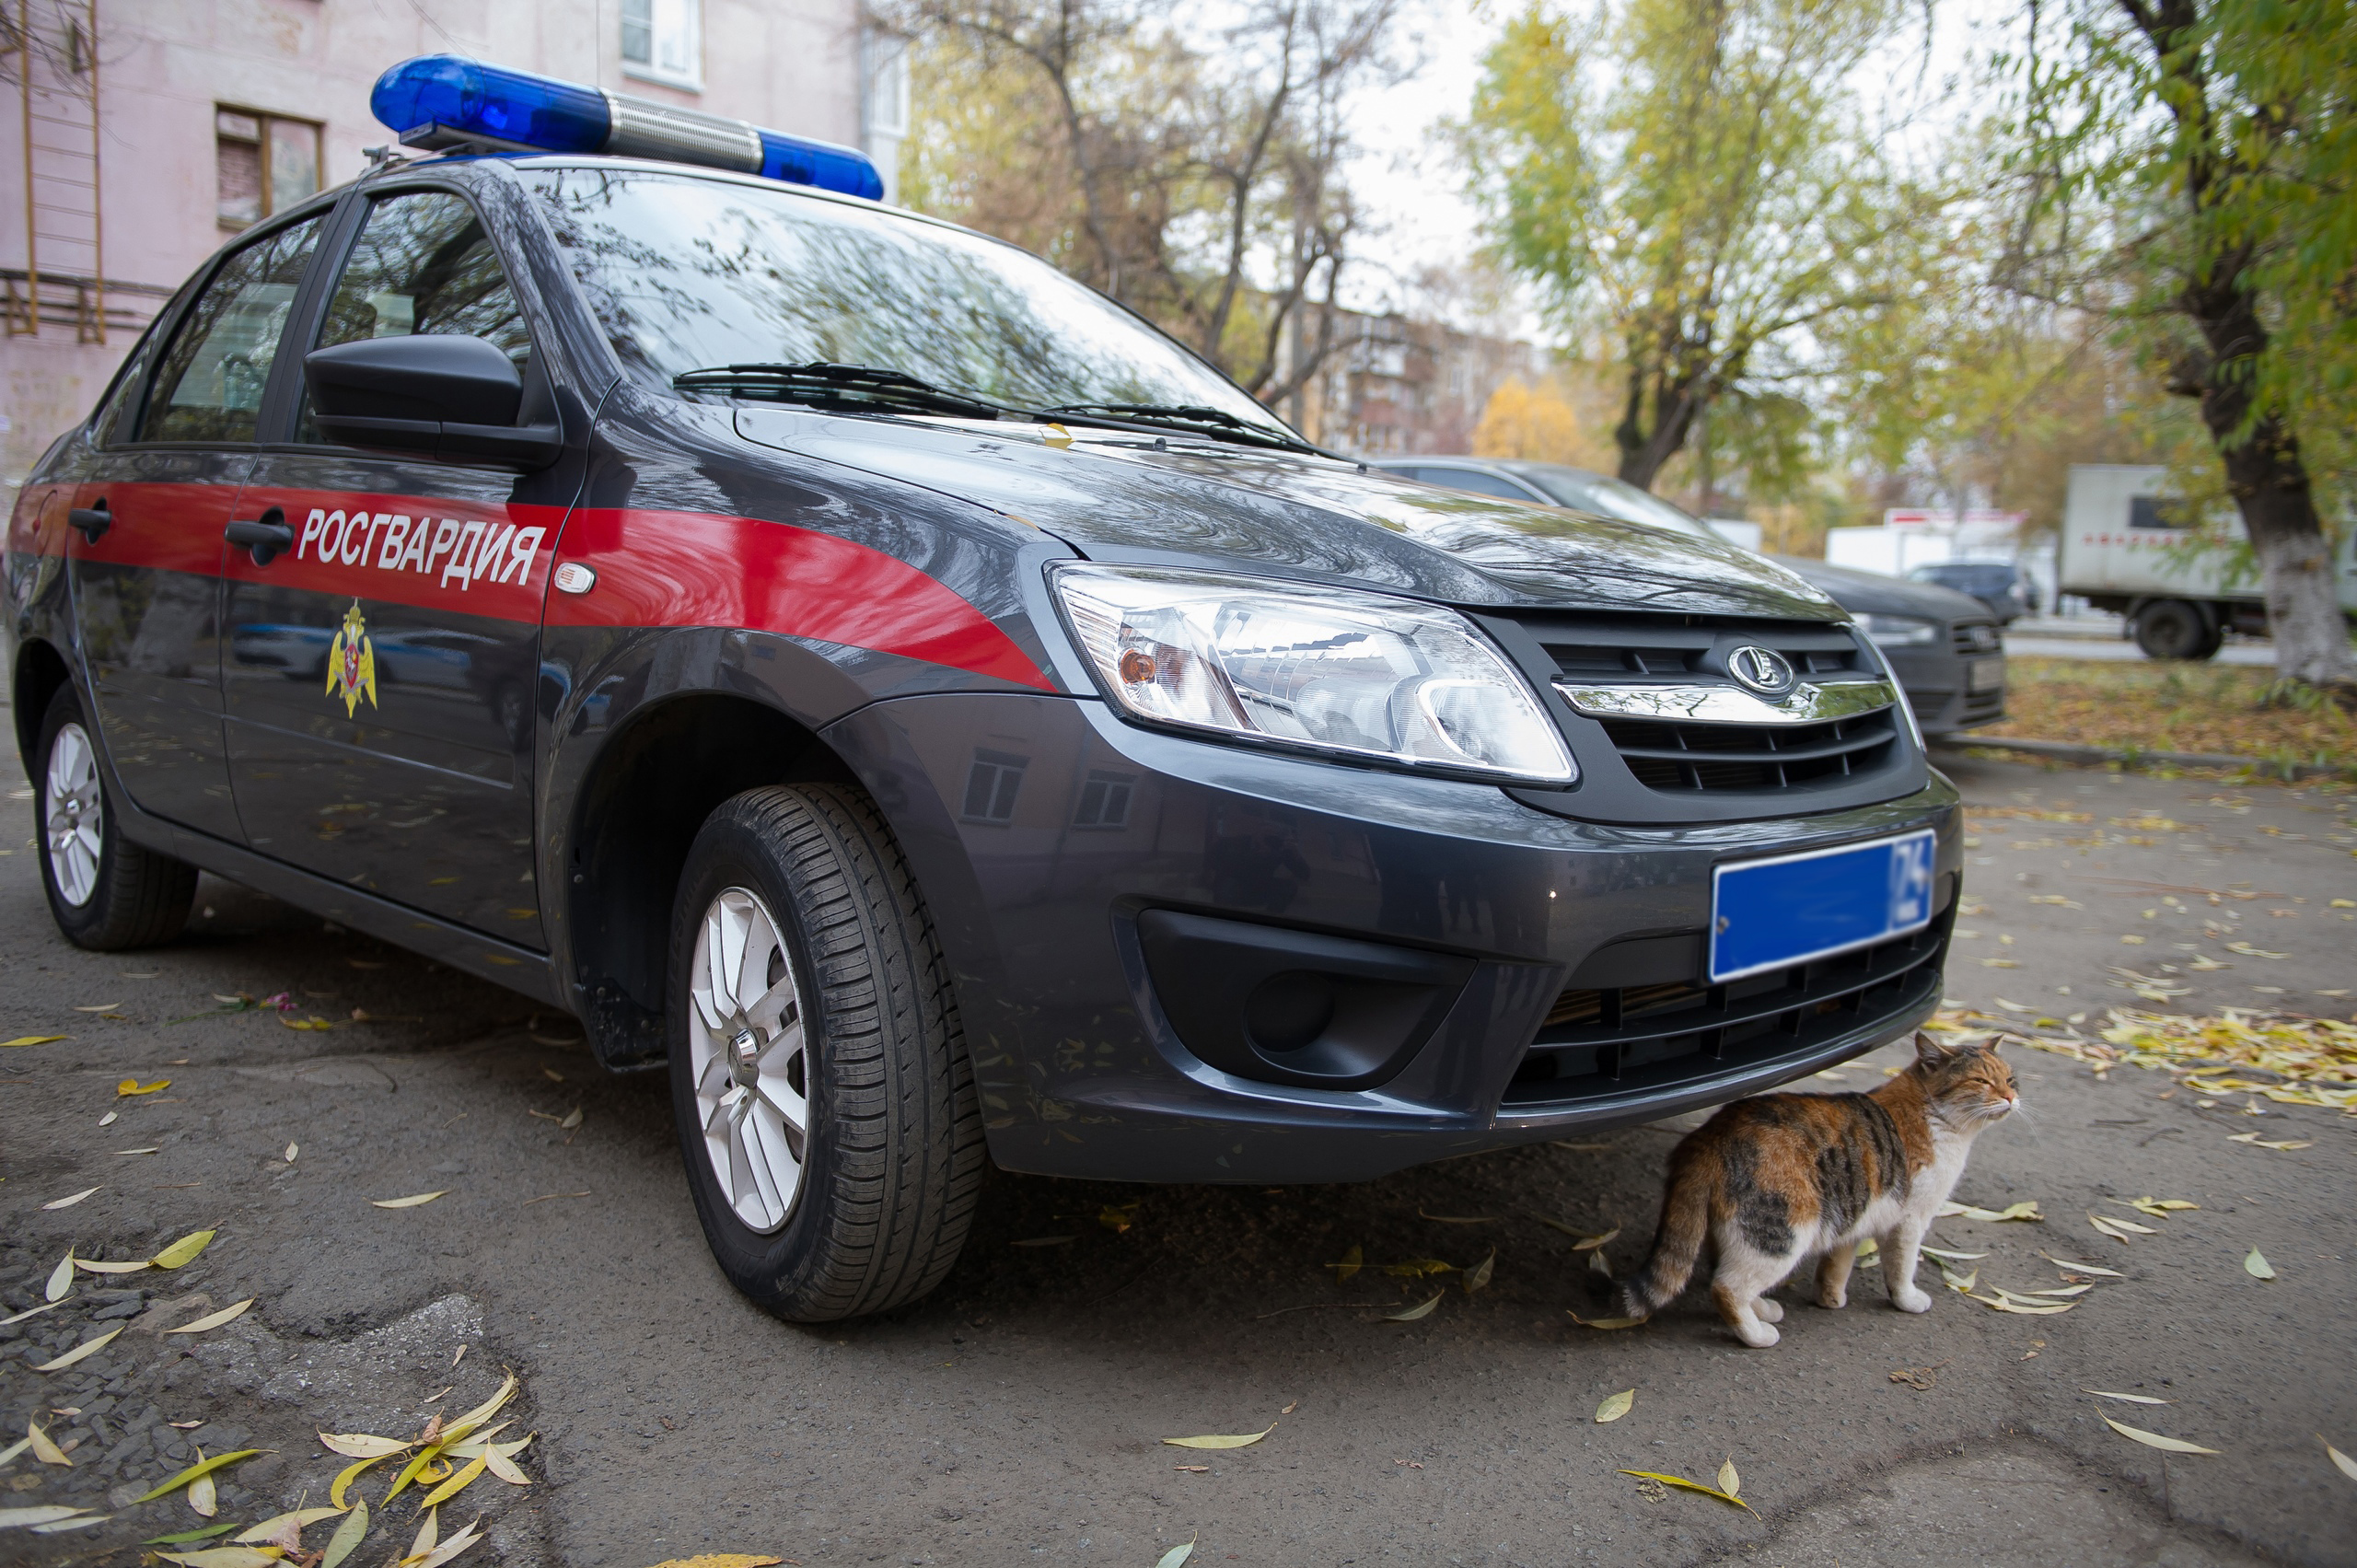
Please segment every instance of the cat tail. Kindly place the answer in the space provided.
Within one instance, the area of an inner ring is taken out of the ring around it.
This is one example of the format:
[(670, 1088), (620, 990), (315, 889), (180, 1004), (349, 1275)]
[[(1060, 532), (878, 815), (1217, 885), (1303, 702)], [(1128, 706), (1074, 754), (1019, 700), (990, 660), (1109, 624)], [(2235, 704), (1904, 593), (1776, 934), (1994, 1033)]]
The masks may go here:
[(1712, 1192), (1710, 1175), (1701, 1162), (1693, 1162), (1677, 1172), (1667, 1189), (1652, 1251), (1644, 1263), (1622, 1286), (1623, 1315), (1643, 1319), (1678, 1297), (1689, 1283), (1708, 1235)]

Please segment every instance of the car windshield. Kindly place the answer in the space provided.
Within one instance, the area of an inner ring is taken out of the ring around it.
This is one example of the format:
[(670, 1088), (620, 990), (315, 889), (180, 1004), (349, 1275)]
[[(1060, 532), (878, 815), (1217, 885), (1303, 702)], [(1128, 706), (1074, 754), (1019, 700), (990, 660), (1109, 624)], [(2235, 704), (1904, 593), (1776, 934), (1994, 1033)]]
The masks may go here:
[(626, 366), (658, 387), (691, 370), (743, 364), (862, 366), (888, 369), (1013, 409), (1036, 410), (1086, 404), (1178, 405), (1215, 411), (1263, 431), (1286, 434), (1275, 416), (1192, 354), (1100, 296), (1017, 249), (939, 225), (777, 188), (650, 170), (527, 166), (517, 170), (534, 192), (589, 301)]
[(1564, 467), (1534, 465), (1515, 469), (1516, 473), (1564, 505), (1620, 519), (1657, 527), (1695, 537), (1715, 537), (1707, 526), (1670, 503), (1622, 480)]

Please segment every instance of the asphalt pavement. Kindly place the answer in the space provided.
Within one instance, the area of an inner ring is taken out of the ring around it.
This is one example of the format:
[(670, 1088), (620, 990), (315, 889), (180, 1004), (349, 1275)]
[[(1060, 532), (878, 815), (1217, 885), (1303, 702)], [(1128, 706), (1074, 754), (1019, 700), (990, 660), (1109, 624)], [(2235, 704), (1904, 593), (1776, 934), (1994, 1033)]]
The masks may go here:
[[(1697, 1291), (1642, 1329), (1594, 1331), (1605, 1285), (1574, 1239), (1619, 1228), (1596, 1255), (1625, 1272), (1650, 1234), (1673, 1128), (1631, 1128), (1325, 1189), (1133, 1188), (994, 1175), (965, 1260), (935, 1296), (882, 1319), (813, 1329), (776, 1323), (736, 1298), (710, 1263), (683, 1185), (660, 1075), (603, 1075), (567, 1018), (209, 877), (189, 935), (146, 954), (83, 954), (53, 933), (38, 886), (22, 781), (0, 803), (0, 1036), (67, 1036), (0, 1054), (0, 1316), (34, 1307), (62, 1258), (134, 1262), (200, 1227), (218, 1237), (183, 1269), (83, 1275), (64, 1305), (0, 1329), (0, 1447), (37, 1420), (71, 1466), (20, 1456), (0, 1470), (0, 1508), (78, 1504), (110, 1516), (71, 1534), (0, 1533), (0, 1563), (132, 1562), (139, 1540), (204, 1526), (182, 1495), (132, 1502), (197, 1455), (265, 1450), (220, 1472), (217, 1521), (243, 1523), (322, 1497), (348, 1460), (319, 1446), (317, 1432), (408, 1437), (517, 1375), (523, 1489), (484, 1476), (441, 1508), (443, 1533), (486, 1515), (473, 1562), (621, 1568), (726, 1551), (817, 1563), (1147, 1563), (1192, 1538), (1202, 1563), (2348, 1563), (2357, 1537), (2357, 1484), (2331, 1469), (2317, 1434), (2357, 1454), (2355, 1118), (2261, 1100), (2202, 1105), (2160, 1073), (2017, 1052), (2029, 1115), (1984, 1137), (1957, 1196), (1990, 1210), (2035, 1200), (2042, 1223), (1942, 1221), (1933, 1244), (1972, 1253), (1983, 1285), (2055, 1287), (2053, 1255), (2118, 1271), (2061, 1316), (2008, 1316), (1942, 1289), (1923, 1317), (1891, 1311), (1870, 1269), (1840, 1313), (1789, 1302), (1780, 1347), (1748, 1352), (1730, 1340)], [(1945, 760), (1973, 803), (1967, 909), (1947, 994), (1975, 1006), (2093, 1016), (2165, 989), (2170, 1010), (2273, 1007), (2349, 1016), (2357, 844), (2350, 795)], [(2146, 1195), (2194, 1202), (2127, 1243), (2096, 1235), (2085, 1216)], [(361, 1565), (390, 1562), (415, 1535), (414, 1486), (380, 1513)], [(1617, 1472), (1655, 1470), (1709, 1483), (1731, 1458), (1752, 1512)], [(1900, 1056), (1889, 1050), (1799, 1088), (1867, 1088)], [(2165, 1455), (2115, 1434), (2101, 1414), (2218, 1452)], [(1460, 1271), (1396, 1279), (1374, 1267), (1431, 1259), (1468, 1271), (1495, 1252), (1486, 1289)], [(1274, 1427), (1250, 1447), (1186, 1450), (1160, 1439)], [(161, 1330), (250, 1296), (254, 1307), (226, 1326), (183, 1338)], [(32, 1370), (114, 1328), (121, 1335), (63, 1370)], [(358, 1484), (373, 1507), (392, 1481), (387, 1465)], [(1602, 1425), (1598, 1402), (1625, 1389), (1633, 1408)], [(1355, 1247), (1370, 1266), (1346, 1280), (1329, 1268)], [(2104, 1404), (2090, 1388), (2171, 1402)], [(2244, 1271), (2256, 1246), (2278, 1277)]]

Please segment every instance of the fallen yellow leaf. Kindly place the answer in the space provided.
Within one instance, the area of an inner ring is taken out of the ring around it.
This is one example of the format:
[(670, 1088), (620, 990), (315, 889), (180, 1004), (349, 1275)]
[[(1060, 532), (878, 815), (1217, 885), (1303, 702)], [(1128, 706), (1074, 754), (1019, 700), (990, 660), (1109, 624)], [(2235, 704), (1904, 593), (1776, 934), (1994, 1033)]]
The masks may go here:
[(1400, 1322), (1416, 1321), (1431, 1314), (1446, 1293), (1444, 1288), (1427, 1300), (1395, 1312), (1381, 1315), (1382, 1320)]
[[(2328, 1457), (2337, 1469), (2352, 1481), (2357, 1481), (2357, 1461), (2328, 1442), (2324, 1442), (2325, 1446)], [(2319, 1433), (2319, 1441), (2324, 1443)]]
[(249, 1297), (238, 1303), (189, 1323), (165, 1331), (175, 1334), (188, 1334), (206, 1331), (224, 1325), (240, 1316), (251, 1307), (255, 1298)]
[(1497, 1253), (1492, 1249), (1481, 1261), (1467, 1273), (1464, 1283), (1464, 1288), (1469, 1295), (1477, 1292), (1491, 1283)]
[(44, 1211), (57, 1211), (78, 1204), (102, 1189), (102, 1184), (41, 1205)]
[(44, 1287), (44, 1301), (55, 1303), (64, 1297), (70, 1289), (75, 1268), (75, 1259), (70, 1246), (68, 1252), (49, 1277)]
[(1253, 1434), (1236, 1435), (1211, 1435), (1161, 1439), (1161, 1444), (1193, 1449), (1233, 1449), (1251, 1446), (1260, 1442), (1272, 1432), (1276, 1423), (1272, 1422), (1271, 1427)]
[(1592, 1250), (1602, 1248), (1616, 1238), (1620, 1232), (1620, 1227), (1616, 1226), (1604, 1233), (1581, 1238), (1574, 1243), (1573, 1250), (1577, 1251)]
[(375, 1200), (369, 1201), (373, 1206), (389, 1209), (403, 1209), (414, 1207), (429, 1202), (447, 1193), (447, 1189), (389, 1200)]
[(366, 1434), (333, 1434), (318, 1433), (318, 1441), (331, 1451), (351, 1458), (378, 1459), (407, 1451), (414, 1446), (413, 1443)]
[(2217, 1455), (2219, 1451), (2119, 1423), (2099, 1411), (2098, 1413), (2107, 1425), (2119, 1434), (2145, 1446), (2166, 1452), (2205, 1455)]
[(482, 1473), (487, 1464), (487, 1458), (479, 1457), (422, 1499), (421, 1506), (431, 1508), (456, 1496)]
[(151, 1084), (142, 1085), (134, 1078), (126, 1078), (119, 1083), (116, 1092), (119, 1098), (128, 1098), (153, 1094), (169, 1086), (171, 1080), (158, 1080)]
[(1749, 1504), (1736, 1495), (1707, 1485), (1670, 1474), (1630, 1469), (1622, 1469), (1618, 1472), (1656, 1481), (1662, 1484), (1711, 1496), (1750, 1512)]
[(318, 1568), (336, 1568), (357, 1549), (366, 1533), (369, 1523), (369, 1509), (364, 1499), (351, 1504), (343, 1521), (328, 1542)]
[(1575, 1322), (1591, 1329), (1608, 1330), (1620, 1330), (1637, 1326), (1646, 1320), (1639, 1318), (1604, 1318), (1591, 1320), (1581, 1318), (1576, 1312), (1567, 1310)]
[(27, 1047), (64, 1040), (71, 1037), (58, 1036), (25, 1036), (0, 1042), (0, 1049)]
[(61, 1370), (75, 1365), (93, 1354), (122, 1331), (122, 1326), (118, 1327), (92, 1339), (50, 1361), (33, 1367), (34, 1372), (47, 1372)]
[(38, 1424), (29, 1422), (27, 1429), (29, 1446), (36, 1459), (41, 1463), (69, 1468), (73, 1468), (71, 1459)]
[(1337, 1283), (1346, 1282), (1353, 1277), (1363, 1268), (1363, 1248), (1358, 1245), (1354, 1245), (1346, 1251), (1341, 1262), (1326, 1265), (1336, 1271)]
[(785, 1561), (777, 1556), (735, 1553), (709, 1553), (685, 1559), (672, 1559), (655, 1564), (653, 1568), (773, 1568)]
[(2255, 1278), (2264, 1281), (2271, 1281), (2277, 1277), (2275, 1272), (2257, 1248), (2253, 1248), (2245, 1260), (2243, 1266), (2246, 1272)]
[(1614, 1422), (1628, 1414), (1633, 1406), (1634, 1397), (1633, 1388), (1608, 1396), (1597, 1407), (1593, 1419), (1595, 1423), (1600, 1424)]
[(2170, 1404), (2174, 1401), (2149, 1396), (2082, 1388), (2081, 1392), (2096, 1397), (2147, 1405), (2159, 1406)]
[(1730, 1456), (1722, 1465), (1716, 1478), (1719, 1490), (1730, 1498), (1740, 1493), (1740, 1476)]
[(231, 1464), (259, 1454), (261, 1450), (246, 1449), (234, 1451), (203, 1459), (179, 1472), (148, 1493), (133, 1500), (134, 1505), (156, 1500)]
[(157, 1254), (151, 1261), (159, 1269), (175, 1270), (192, 1261), (203, 1251), (216, 1234), (215, 1230), (206, 1229), (188, 1234)]

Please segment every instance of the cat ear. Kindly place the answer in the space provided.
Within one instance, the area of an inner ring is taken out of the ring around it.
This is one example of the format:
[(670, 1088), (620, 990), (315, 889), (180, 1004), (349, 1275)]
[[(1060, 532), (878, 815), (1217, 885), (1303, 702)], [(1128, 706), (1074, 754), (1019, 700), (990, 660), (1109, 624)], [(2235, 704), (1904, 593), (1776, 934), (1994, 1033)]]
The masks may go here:
[(1956, 1054), (1961, 1048), (1960, 1042), (1954, 1044), (1944, 1042), (1924, 1031), (1919, 1031), (1915, 1038), (1915, 1043), (1918, 1063), (1932, 1065), (1945, 1062)]

